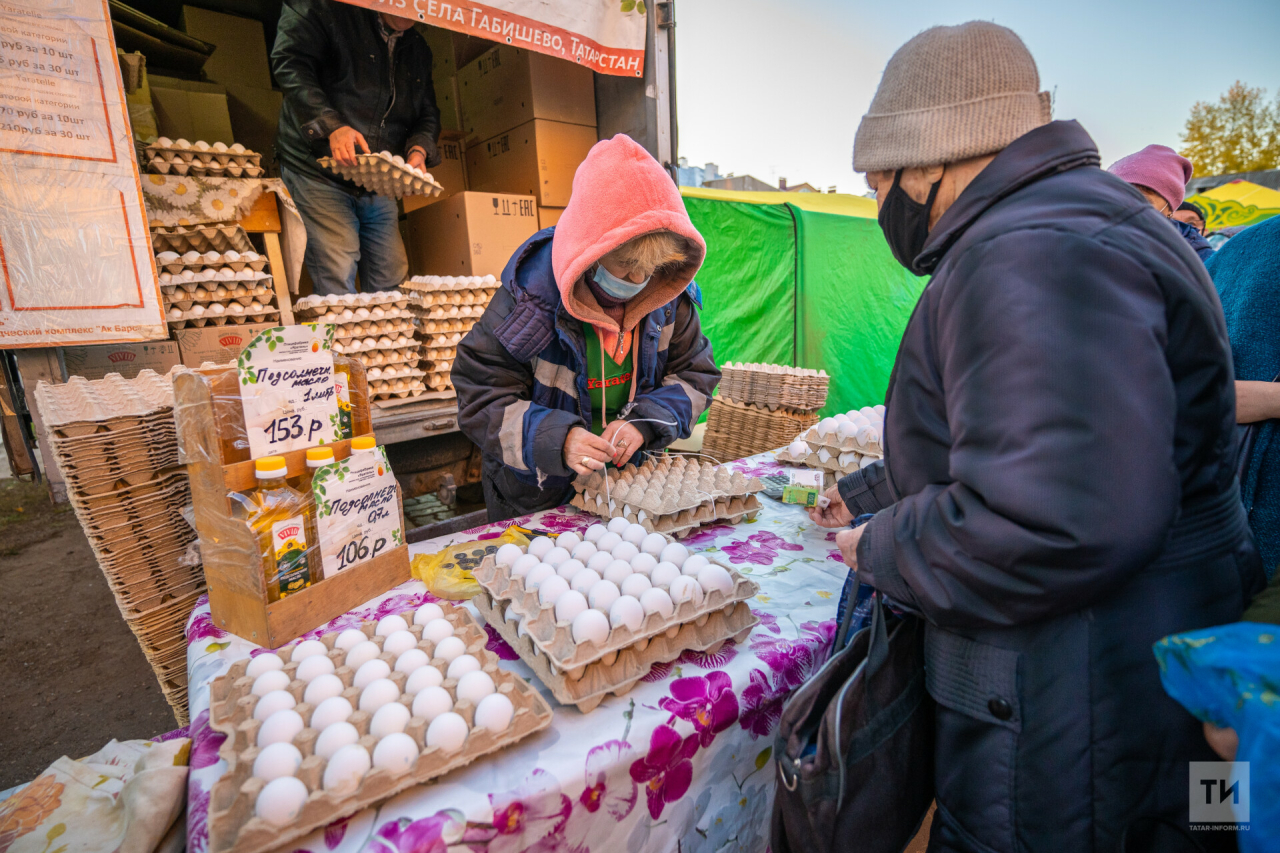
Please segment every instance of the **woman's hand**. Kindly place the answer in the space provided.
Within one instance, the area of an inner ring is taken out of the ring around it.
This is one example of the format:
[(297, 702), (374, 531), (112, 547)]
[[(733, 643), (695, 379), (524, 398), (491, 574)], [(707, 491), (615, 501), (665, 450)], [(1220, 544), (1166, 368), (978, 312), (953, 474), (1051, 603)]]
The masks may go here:
[(604, 438), (596, 435), (582, 427), (572, 427), (567, 436), (564, 447), (564, 459), (567, 466), (579, 474), (588, 475), (593, 471), (602, 470), (613, 457), (614, 450)]
[(644, 438), (637, 428), (628, 421), (619, 419), (612, 422), (606, 427), (601, 437), (607, 442), (612, 444), (612, 460), (616, 466), (620, 467), (625, 464), (628, 459), (644, 446)]
[(832, 486), (823, 495), (828, 501), (828, 505), (824, 507), (813, 507), (808, 509), (808, 513), (812, 521), (821, 527), (828, 528), (834, 528), (845, 527), (853, 521), (853, 517), (840, 495), (837, 486)]
[(840, 550), (843, 561), (851, 570), (856, 571), (858, 567), (857, 562), (857, 548), (866, 526), (865, 524), (856, 528), (843, 530), (836, 534), (836, 543)]

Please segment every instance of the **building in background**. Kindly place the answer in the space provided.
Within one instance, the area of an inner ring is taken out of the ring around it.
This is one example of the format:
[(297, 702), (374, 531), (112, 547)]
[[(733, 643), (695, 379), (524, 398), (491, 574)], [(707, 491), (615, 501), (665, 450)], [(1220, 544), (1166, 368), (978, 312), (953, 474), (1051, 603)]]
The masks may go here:
[(786, 177), (780, 177), (778, 189), (785, 192), (816, 193), (821, 193), (821, 190), (806, 182), (789, 186)]
[(775, 192), (779, 189), (749, 175), (736, 176), (731, 173), (727, 176), (702, 182), (704, 187), (716, 189), (755, 192)]
[(678, 160), (678, 185), (682, 186), (699, 187), (703, 186), (706, 181), (713, 180), (720, 178), (717, 164), (708, 162), (702, 167), (688, 165), (687, 158), (681, 157)]

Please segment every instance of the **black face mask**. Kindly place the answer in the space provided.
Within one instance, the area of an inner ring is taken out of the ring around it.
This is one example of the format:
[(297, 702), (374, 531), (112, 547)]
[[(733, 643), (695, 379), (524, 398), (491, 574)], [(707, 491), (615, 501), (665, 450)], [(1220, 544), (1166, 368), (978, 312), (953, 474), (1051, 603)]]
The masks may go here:
[(923, 249), (928, 237), (930, 211), (940, 185), (940, 180), (932, 185), (928, 198), (923, 204), (912, 199), (900, 185), (903, 170), (898, 170), (895, 174), (893, 183), (878, 214), (878, 221), (895, 258), (901, 265), (914, 273), (913, 262)]

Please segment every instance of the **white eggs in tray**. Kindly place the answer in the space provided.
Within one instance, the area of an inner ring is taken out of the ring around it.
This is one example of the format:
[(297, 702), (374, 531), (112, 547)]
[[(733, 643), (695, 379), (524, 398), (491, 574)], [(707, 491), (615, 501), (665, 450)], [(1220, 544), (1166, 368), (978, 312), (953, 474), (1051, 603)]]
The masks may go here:
[(508, 697), (500, 693), (493, 693), (480, 700), (475, 711), (474, 720), (476, 728), (483, 728), (495, 733), (505, 731), (510, 724), (514, 714), (514, 706)]
[(383, 652), (389, 652), (394, 655), (398, 655), (413, 648), (417, 645), (417, 639), (411, 632), (405, 629), (395, 631), (386, 637), (384, 641), (383, 648)]
[(412, 706), (412, 715), (423, 719), (430, 723), (439, 716), (452, 710), (453, 706), (453, 700), (448, 691), (437, 685), (427, 687), (417, 693)]
[(595, 609), (588, 609), (579, 614), (572, 623), (571, 632), (575, 643), (583, 643), (590, 642), (600, 645), (606, 642), (610, 629), (609, 619), (605, 614)]
[(541, 561), (543, 557), (555, 547), (554, 542), (549, 537), (539, 536), (532, 540), (528, 546), (527, 553), (536, 557)]
[(331, 759), (339, 750), (347, 746), (357, 743), (360, 736), (358, 731), (351, 723), (344, 721), (334, 722), (323, 729), (315, 742), (314, 749), (315, 754), (327, 760)]
[[(571, 552), (571, 557), (585, 564), (598, 550), (595, 544), (589, 541), (582, 541), (575, 546)], [(504, 565), (500, 562), (499, 565)]]
[(423, 604), (418, 607), (414, 614), (414, 624), (419, 625), (425, 625), (434, 620), (439, 619), (444, 620), (444, 610), (437, 604), (429, 602)]
[(683, 545), (679, 543), (673, 542), (664, 547), (659, 557), (660, 561), (670, 563), (680, 568), (689, 555), (688, 549)]
[(571, 582), (573, 577), (578, 573), (587, 569), (581, 560), (571, 558), (561, 563), (557, 568), (556, 573), (561, 577)]
[(392, 614), (382, 618), (377, 624), (375, 630), (375, 635), (384, 637), (399, 631), (407, 631), (409, 626), (405, 619), (401, 616), (397, 614)]
[(437, 687), (441, 685), (444, 678), (442, 673), (433, 666), (423, 666), (412, 671), (406, 681), (405, 693), (415, 695), (429, 687)]
[[(602, 535), (595, 543), (597, 547), (600, 551), (612, 552), (615, 547), (622, 542), (621, 537), (617, 532), (609, 531)], [(615, 521), (620, 519), (614, 519)]]
[(647, 552), (642, 552), (631, 559), (630, 564), (633, 573), (637, 573), (648, 577), (658, 562), (655, 556)]
[(559, 596), (555, 604), (555, 617), (557, 622), (571, 624), (576, 617), (588, 608), (588, 603), (584, 593), (580, 590), (570, 589)]
[(643, 526), (635, 523), (631, 523), (625, 529), (622, 534), (623, 540), (639, 547), (644, 540), (650, 535)]
[(627, 539), (617, 545), (611, 550), (614, 558), (628, 563), (640, 553), (637, 545)]
[(449, 636), (439, 642), (435, 648), (435, 657), (451, 662), (459, 656), (465, 653), (466, 649), (464, 641), (456, 636)]
[(696, 577), (697, 583), (706, 594), (718, 590), (726, 596), (732, 594), (734, 584), (731, 575), (723, 567), (708, 563), (698, 570)]
[(295, 776), (286, 776), (269, 781), (260, 792), (255, 802), (255, 815), (273, 825), (283, 827), (297, 818), (308, 797), (307, 786)]
[(393, 776), (399, 776), (409, 771), (419, 754), (417, 746), (412, 737), (402, 732), (396, 732), (384, 736), (375, 746), (371, 762), (375, 768), (387, 771)]
[(593, 554), (586, 563), (586, 567), (601, 573), (615, 560), (610, 552), (606, 550), (600, 550)]
[(368, 751), (358, 744), (350, 744), (340, 748), (328, 761), (323, 777), (323, 786), (325, 791), (332, 791), (338, 794), (347, 794), (356, 790), (363, 778), (371, 768), (372, 764)]
[(309, 682), (304, 692), (304, 702), (316, 706), (330, 698), (340, 696), (345, 687), (341, 679), (335, 674), (322, 674)]
[(459, 678), (456, 688), (456, 693), (459, 701), (467, 701), (474, 705), (495, 692), (496, 688), (491, 676), (481, 670), (475, 670), (464, 674)]
[(446, 674), (447, 678), (456, 680), (461, 678), (466, 674), (481, 670), (481, 663), (475, 656), (468, 654), (462, 654), (450, 661)]
[(342, 631), (335, 640), (334, 647), (345, 651), (360, 643), (368, 640), (368, 637), (358, 629), (353, 628)]
[(620, 586), (623, 581), (632, 574), (631, 566), (625, 559), (614, 559), (605, 569), (602, 576), (605, 580)]
[(604, 524), (597, 523), (590, 525), (583, 535), (584, 541), (591, 542), (599, 547), (599, 539), (608, 531)]
[(452, 637), (454, 632), (453, 626), (441, 616), (432, 619), (424, 624), (423, 631), (423, 638), (437, 644), (448, 637)]
[(351, 685), (362, 690), (379, 679), (386, 679), (391, 673), (390, 665), (379, 657), (363, 663), (356, 671)]
[(309, 683), (320, 676), (333, 673), (336, 669), (333, 662), (327, 655), (314, 655), (303, 660), (299, 665), (294, 676), (299, 680)]
[(372, 736), (381, 739), (393, 733), (403, 732), (411, 717), (410, 709), (400, 702), (391, 702), (378, 709), (371, 718), (369, 731)]
[(575, 547), (583, 541), (581, 537), (576, 533), (571, 531), (567, 531), (558, 535), (556, 541), (556, 545), (572, 552)]
[(595, 610), (607, 613), (614, 602), (620, 595), (620, 591), (617, 585), (607, 579), (603, 579), (592, 586), (587, 596), (590, 607)]
[(260, 749), (275, 743), (290, 742), (304, 729), (304, 721), (298, 712), (291, 708), (276, 712), (266, 719), (259, 729), (256, 744)]
[(255, 706), (253, 715), (256, 720), (266, 720), (275, 713), (282, 710), (293, 709), (296, 705), (296, 701), (292, 695), (282, 688), (265, 693), (259, 699)]
[(545, 607), (553, 606), (561, 595), (569, 591), (569, 582), (559, 575), (551, 574), (538, 584), (538, 593), (539, 603)]
[(556, 546), (546, 552), (541, 558), (542, 562), (552, 566), (557, 567), (571, 558), (570, 552), (562, 547)]
[(620, 534), (626, 530), (631, 524), (624, 518), (618, 517), (610, 520), (607, 525), (607, 531)]
[(710, 565), (710, 561), (704, 556), (700, 554), (691, 554), (680, 567), (681, 573), (688, 576), (692, 576), (696, 577), (703, 567)]
[(429, 663), (429, 657), (424, 650), (416, 648), (411, 648), (401, 653), (397, 658), (394, 667), (394, 671), (411, 674)]
[(703, 596), (703, 590), (695, 579), (687, 576), (682, 575), (672, 581), (668, 590), (673, 602), (678, 605), (686, 601), (693, 601), (696, 607), (702, 604)]
[(652, 570), (650, 574), (650, 579), (653, 586), (660, 588), (668, 588), (675, 579), (681, 576), (679, 568), (668, 562), (659, 562)]
[(279, 778), (295, 775), (301, 764), (303, 756), (298, 748), (291, 743), (280, 742), (272, 744), (261, 750), (254, 762), (252, 772), (254, 776), (266, 782)]
[(670, 618), (674, 612), (674, 604), (666, 590), (654, 587), (643, 593), (640, 597), (640, 602), (646, 614), (656, 612), (661, 614), (663, 618)]
[(468, 733), (468, 728), (464, 719), (458, 714), (451, 712), (447, 712), (435, 718), (428, 726), (425, 740), (428, 748), (439, 748), (446, 754), (456, 752), (464, 746)]
[(547, 564), (541, 562), (529, 570), (524, 580), (526, 588), (538, 588), (542, 582), (548, 578), (556, 575), (555, 568)]
[(321, 731), (326, 730), (337, 723), (344, 722), (355, 712), (349, 700), (339, 695), (321, 700), (313, 712), (308, 727)]
[(601, 580), (601, 575), (596, 571), (590, 568), (586, 568), (581, 572), (577, 573), (570, 582), (570, 586), (571, 590), (581, 593), (585, 596), (590, 590), (595, 583)]
[(496, 565), (510, 567), (521, 557), (525, 555), (518, 545), (511, 543), (507, 543), (500, 547), (495, 555)]
[(613, 603), (609, 609), (610, 627), (615, 628), (624, 626), (634, 632), (639, 630), (642, 624), (644, 616), (644, 610), (638, 599), (630, 595), (621, 595)]
[(652, 587), (649, 578), (642, 574), (636, 573), (628, 575), (619, 586), (620, 591), (623, 596), (630, 596), (637, 599), (646, 591)]
[(291, 681), (290, 677), (282, 670), (270, 670), (259, 675), (254, 681), (250, 692), (254, 695), (261, 697), (273, 692), (285, 690)]
[(373, 681), (363, 688), (359, 701), (359, 710), (374, 713), (380, 708), (389, 703), (398, 700), (400, 693), (394, 682), (386, 678), (381, 678)]

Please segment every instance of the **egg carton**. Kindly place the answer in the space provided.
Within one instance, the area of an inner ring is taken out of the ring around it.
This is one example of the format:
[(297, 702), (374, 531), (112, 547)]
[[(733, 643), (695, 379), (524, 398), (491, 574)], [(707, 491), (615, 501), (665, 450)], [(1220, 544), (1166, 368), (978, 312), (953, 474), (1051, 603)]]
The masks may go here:
[(336, 340), (333, 345), (333, 351), (342, 354), (351, 355), (378, 350), (386, 350), (401, 349), (417, 345), (415, 339), (403, 333), (396, 337), (387, 336), (358, 338), (350, 339), (346, 341)]
[(384, 150), (375, 154), (357, 154), (355, 166), (341, 164), (331, 157), (319, 158), (319, 164), (370, 192), (399, 199), (405, 196), (417, 195), (436, 196), (444, 189), (429, 173), (409, 165), (403, 158)]
[(265, 175), (265, 169), (257, 165), (242, 165), (235, 163), (221, 163), (215, 160), (207, 162), (197, 159), (188, 161), (178, 158), (171, 160), (161, 156), (155, 156), (148, 161), (148, 168), (151, 173), (160, 174), (174, 174), (180, 176), (205, 177), (257, 178)]
[(457, 346), (440, 347), (429, 346), (425, 343), (422, 350), (424, 357), (430, 360), (447, 360), (452, 361), (456, 356)]
[[(255, 816), (255, 802), (265, 783), (251, 774), (259, 751), (256, 745), (260, 722), (251, 718), (258, 698), (250, 692), (254, 680), (244, 674), (249, 661), (239, 660), (210, 686), (210, 726), (227, 736), (218, 754), (228, 767), (212, 788), (208, 818), (210, 853), (259, 853), (280, 848), (315, 830), (381, 802), (402, 791), (428, 782), (550, 727), (553, 711), (536, 689), (516, 675), (500, 668), (497, 656), (487, 650), (488, 637), (466, 610), (441, 602), (446, 619), (493, 680), (498, 691), (510, 698), (515, 710), (507, 731), (496, 734), (485, 729), (470, 730), (462, 749), (449, 755), (437, 747), (424, 748), (426, 720), (414, 716), (405, 729), (422, 751), (408, 772), (398, 777), (376, 767), (367, 773), (353, 792), (342, 794), (323, 790), (321, 783), (327, 762), (313, 751), (319, 732), (306, 727), (292, 740), (304, 757), (297, 774), (310, 792), (296, 819), (280, 827)], [(361, 691), (351, 686), (355, 672), (342, 664), (344, 653), (333, 648), (338, 630), (321, 636), (336, 667), (335, 674), (349, 687), (341, 694), (355, 705)], [(359, 743), (372, 753), (376, 740), (369, 733), (370, 714), (358, 710), (348, 719), (361, 735)], [(294, 708), (307, 723), (314, 709), (302, 701), (306, 684), (294, 678), (287, 688), (298, 704)], [(420, 640), (418, 647), (434, 659), (430, 662), (438, 667), (445, 661), (434, 657), (435, 643), (421, 639), (421, 625), (409, 628)], [(457, 701), (454, 708), (472, 727), (475, 707), (468, 700)], [(298, 665), (289, 659), (296, 644), (278, 652), (286, 662), (284, 672), (293, 677)], [(359, 628), (380, 647), (383, 639), (375, 635), (375, 623), (365, 622)], [(393, 672), (390, 679), (403, 691), (407, 675)], [(442, 685), (456, 699), (456, 680), (447, 678)], [(385, 651), (380, 657), (394, 668), (395, 656)], [(399, 702), (411, 706), (414, 697), (402, 692)]]
[(741, 403), (751, 403), (771, 409), (786, 408), (809, 411), (825, 406), (830, 378), (825, 371), (766, 363), (729, 363), (722, 365), (719, 392), (722, 396)]
[(420, 378), (426, 375), (425, 371), (416, 367), (405, 365), (389, 365), (382, 367), (366, 368), (366, 375), (369, 381), (385, 381), (404, 378)]
[(208, 225), (206, 226), (187, 226), (161, 227), (152, 229), (151, 236), (153, 249), (156, 253), (170, 251), (181, 254), (191, 251), (202, 253), (210, 251), (225, 252), (233, 250), (242, 254), (253, 252), (254, 248), (241, 225)]
[(73, 375), (66, 383), (50, 384), (42, 381), (37, 384), (36, 399), (45, 426), (52, 429), (54, 438), (76, 438), (104, 431), (145, 426), (155, 421), (172, 422), (174, 401), (171, 378), (145, 368), (132, 380), (113, 373), (99, 380), (90, 380)]
[(415, 327), (411, 319), (399, 318), (385, 318), (383, 319), (368, 319), (357, 322), (346, 322), (337, 324), (335, 331), (335, 338), (345, 341), (361, 338), (389, 336), (410, 335), (415, 331)]
[(879, 456), (863, 455), (855, 451), (850, 451), (833, 455), (829, 449), (825, 448), (799, 455), (793, 455), (788, 447), (776, 453), (776, 459), (780, 464), (802, 466), (824, 471), (843, 476), (865, 467), (883, 458)]
[(404, 398), (417, 395), (426, 392), (428, 386), (422, 377), (414, 377), (389, 380), (369, 381), (370, 394), (380, 399), (397, 398)]
[(209, 281), (197, 283), (161, 284), (162, 297), (166, 303), (193, 302), (205, 303), (220, 301), (240, 300), (260, 295), (266, 300), (274, 298), (274, 291), (266, 283), (271, 277), (261, 279), (247, 280)]
[(369, 368), (405, 364), (413, 367), (422, 362), (421, 352), (415, 344), (406, 347), (387, 350), (376, 350), (352, 354), (351, 356), (361, 362), (366, 368), (366, 373)]
[(249, 268), (234, 271), (228, 267), (207, 267), (199, 271), (185, 270), (177, 273), (161, 272), (157, 278), (162, 288), (192, 292), (201, 287), (227, 285), (236, 282), (266, 282), (272, 278), (270, 273)]
[(221, 165), (260, 166), (261, 154), (248, 149), (238, 142), (228, 145), (219, 141), (211, 144), (201, 140), (192, 143), (182, 138), (171, 140), (166, 137), (159, 137), (155, 142), (146, 146), (145, 151), (148, 160), (160, 159), (171, 163), (175, 162), (206, 165)]
[(328, 324), (336, 326), (336, 336), (341, 337), (365, 336), (376, 332), (376, 324), (387, 321), (403, 320), (407, 323), (406, 330), (412, 331), (414, 327), (412, 312), (392, 306), (385, 308), (376, 306), (372, 308), (333, 310), (326, 313), (304, 312), (305, 322)]
[[(590, 502), (610, 509), (609, 517), (628, 514), (634, 510), (644, 510), (648, 516), (665, 515), (712, 505), (715, 501), (744, 497), (763, 490), (763, 484), (757, 479), (726, 467), (702, 462), (695, 458), (663, 454), (646, 460), (638, 467), (632, 464), (606, 472), (596, 471), (588, 476), (579, 475), (574, 482), (574, 488)], [(623, 510), (614, 514), (613, 509)]]
[(478, 318), (431, 320), (418, 320), (418, 330), (426, 334), (449, 333), (467, 333), (478, 322)]
[(754, 495), (709, 501), (699, 506), (670, 513), (651, 514), (647, 511), (626, 505), (616, 505), (612, 507), (600, 496), (594, 501), (580, 493), (570, 501), (570, 505), (580, 510), (606, 518), (624, 518), (628, 521), (637, 523), (649, 530), (682, 539), (692, 534), (704, 525), (716, 522), (737, 524), (745, 520), (753, 522), (760, 508), (759, 498)]
[(436, 360), (424, 362), (424, 369), (429, 374), (439, 374), (447, 376), (451, 372), (454, 362), (451, 358), (447, 360)]
[[(855, 451), (862, 455), (883, 456), (883, 406), (864, 408), (822, 419), (799, 436), (798, 440), (807, 443), (813, 451), (824, 447), (834, 453), (846, 453)], [(800, 447), (795, 447), (791, 455), (799, 455)]]
[(416, 292), (409, 294), (410, 305), (417, 311), (425, 312), (436, 306), (487, 305), (499, 287), (495, 285), (490, 287), (478, 288), (466, 288), (453, 290), (424, 293)]
[[(172, 307), (166, 315), (170, 329), (201, 328), (208, 326), (238, 325), (250, 323), (280, 323), (280, 314), (277, 308), (263, 305), (256, 309), (251, 306), (241, 306), (237, 302), (225, 308), (225, 313), (219, 314), (210, 313), (196, 314), (196, 309), (202, 307), (197, 305), (186, 311)], [(234, 313), (233, 307), (243, 307), (243, 313)], [(217, 307), (224, 307), (219, 303), (213, 303)]]
[(402, 290), (420, 293), (433, 293), (441, 291), (452, 291), (482, 288), (496, 290), (501, 284), (493, 274), (482, 276), (413, 276), (400, 286)]
[(408, 295), (396, 290), (364, 293), (354, 293), (323, 295), (311, 295), (298, 300), (295, 304), (295, 310), (309, 316), (319, 316), (330, 312), (335, 308), (372, 308), (373, 306), (405, 308), (409, 305), (410, 300)]
[(241, 253), (235, 250), (220, 252), (212, 250), (202, 253), (192, 250), (181, 254), (173, 251), (163, 251), (156, 254), (156, 265), (168, 273), (180, 273), (184, 270), (200, 271), (207, 267), (218, 268), (228, 268), (237, 272), (247, 268), (257, 271), (264, 270), (268, 259), (254, 251)]
[(728, 640), (744, 643), (759, 620), (744, 601), (709, 614), (705, 621), (697, 620), (678, 626), (674, 635), (663, 633), (652, 638), (643, 650), (632, 647), (620, 651), (611, 663), (599, 661), (568, 673), (559, 670), (527, 633), (520, 633), (516, 622), (504, 620), (504, 607), (486, 592), (471, 599), (487, 622), (533, 671), (560, 704), (576, 706), (581, 713), (589, 713), (610, 695), (623, 696), (657, 665), (674, 661), (689, 651), (716, 654)]

